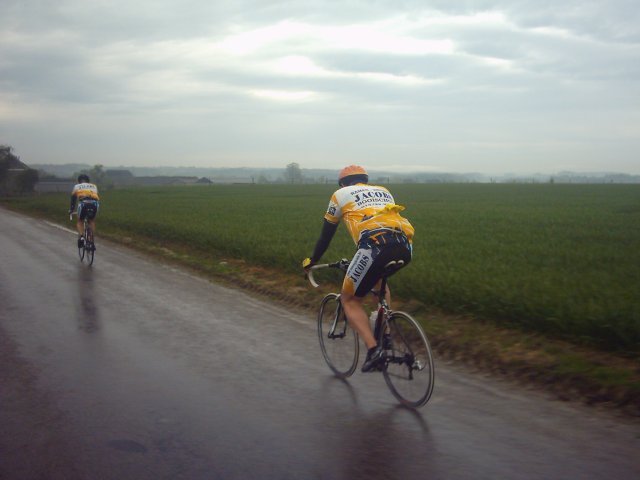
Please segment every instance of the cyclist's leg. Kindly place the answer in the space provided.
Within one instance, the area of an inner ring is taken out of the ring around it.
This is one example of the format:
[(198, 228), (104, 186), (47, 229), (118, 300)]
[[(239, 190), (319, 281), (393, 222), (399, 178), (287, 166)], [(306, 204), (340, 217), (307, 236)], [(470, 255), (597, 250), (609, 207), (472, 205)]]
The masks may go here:
[[(376, 346), (377, 342), (370, 327), (369, 320), (362, 305), (363, 298), (372, 290), (376, 284), (380, 287), (380, 282), (383, 275), (391, 275), (408, 264), (411, 260), (411, 249), (407, 244), (401, 243), (385, 244), (381, 247), (363, 248), (358, 250), (351, 263), (344, 280), (341, 295), (341, 300), (347, 316), (353, 327), (360, 334), (368, 349)], [(387, 302), (391, 302), (388, 285), (385, 294)], [(394, 269), (389, 270), (388, 266), (390, 262), (396, 262)]]
[(369, 324), (369, 320), (363, 306), (362, 307), (363, 298), (347, 293), (343, 289), (340, 299), (347, 318), (350, 325), (360, 336), (368, 348), (376, 347), (377, 343), (374, 337)]
[(374, 259), (372, 249), (359, 249), (356, 253), (351, 262), (343, 283), (341, 294), (341, 302), (350, 325), (360, 335), (368, 349), (376, 346), (377, 342), (373, 335), (369, 324), (369, 320), (363, 306), (363, 300), (365, 296), (370, 290), (376, 279), (371, 280), (367, 275)]
[(352, 329), (356, 331), (362, 338), (367, 348), (367, 355), (361, 370), (364, 372), (369, 372), (378, 368), (384, 358), (384, 352), (382, 348), (378, 343), (371, 329), (367, 315), (362, 304), (364, 295), (357, 296), (358, 291), (353, 294), (346, 293), (343, 289), (341, 296), (341, 301), (345, 314)]
[(91, 228), (94, 234), (95, 234), (96, 230), (96, 224), (95, 217), (89, 219), (89, 225)]
[(89, 224), (94, 234), (95, 234), (96, 230), (96, 219), (99, 208), (99, 204), (100, 203), (96, 202), (91, 205), (91, 209), (88, 213)]
[(84, 227), (83, 223), (84, 217), (86, 213), (83, 207), (83, 203), (79, 202), (77, 210), (77, 217), (76, 228), (78, 233), (80, 237), (82, 237), (84, 233)]

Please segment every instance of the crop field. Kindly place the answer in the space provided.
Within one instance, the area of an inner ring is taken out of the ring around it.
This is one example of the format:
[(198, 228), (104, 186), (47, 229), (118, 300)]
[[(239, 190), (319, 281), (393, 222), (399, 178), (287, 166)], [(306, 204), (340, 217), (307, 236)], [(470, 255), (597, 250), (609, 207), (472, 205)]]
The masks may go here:
[[(390, 280), (394, 294), (453, 312), (466, 313), (502, 324), (541, 332), (618, 351), (640, 352), (640, 185), (454, 184), (444, 185), (410, 184), (389, 186), (398, 204), (406, 205), (405, 215), (416, 228), (413, 263)], [(299, 272), (301, 260), (311, 254), (321, 227), (324, 211), (334, 187), (329, 185), (233, 185), (225, 186), (138, 188), (103, 192), (97, 230), (189, 245), (195, 251), (213, 251), (287, 272)], [(7, 200), (11, 205), (64, 221), (69, 195), (52, 194)], [(323, 260), (329, 261), (353, 255), (354, 245), (342, 226)]]

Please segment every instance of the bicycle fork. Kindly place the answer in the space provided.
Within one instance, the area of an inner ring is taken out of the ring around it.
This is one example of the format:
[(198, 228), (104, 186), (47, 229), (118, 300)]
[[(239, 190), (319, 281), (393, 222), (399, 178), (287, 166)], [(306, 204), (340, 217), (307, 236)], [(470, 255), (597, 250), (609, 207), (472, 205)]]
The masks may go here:
[[(342, 338), (346, 337), (347, 321), (343, 314), (342, 307), (338, 301), (338, 305), (331, 327), (327, 333), (327, 337), (331, 339)], [(339, 333), (336, 333), (336, 329), (340, 330), (338, 327), (341, 315), (343, 318), (341, 330)]]

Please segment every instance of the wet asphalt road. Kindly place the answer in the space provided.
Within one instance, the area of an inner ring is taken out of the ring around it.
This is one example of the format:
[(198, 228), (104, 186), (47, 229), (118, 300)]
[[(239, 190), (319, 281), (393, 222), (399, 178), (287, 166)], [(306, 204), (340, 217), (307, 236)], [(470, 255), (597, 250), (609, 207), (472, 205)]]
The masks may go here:
[(6, 355), (13, 354), (3, 367), (10, 383), (1, 387), (0, 399), (13, 406), (0, 416), (31, 419), (13, 423), (14, 432), (4, 430), (0, 453), (0, 478), (152, 479), (640, 479), (640, 427), (634, 423), (578, 406), (566, 404), (438, 362), (435, 392), (429, 404), (416, 412), (398, 407), (379, 374), (357, 374), (347, 382), (333, 378), (324, 364), (317, 343), (313, 315), (291, 311), (214, 284), (99, 239), (95, 265), (91, 268), (78, 262), (74, 234), (39, 220), (34, 220), (0, 209), (0, 326)]

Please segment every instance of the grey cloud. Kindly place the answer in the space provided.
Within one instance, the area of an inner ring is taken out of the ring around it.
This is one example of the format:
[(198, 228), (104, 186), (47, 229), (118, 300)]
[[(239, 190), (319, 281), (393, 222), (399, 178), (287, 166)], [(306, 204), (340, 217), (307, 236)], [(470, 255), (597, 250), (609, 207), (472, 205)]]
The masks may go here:
[(593, 0), (589, 1), (571, 0), (562, 2), (526, 0), (509, 4), (507, 10), (512, 18), (521, 25), (527, 27), (542, 27), (553, 26), (566, 29), (579, 35), (617, 42), (638, 42), (640, 38), (640, 31), (637, 27), (640, 23), (640, 12), (636, 0), (609, 0), (605, 1)]
[[(634, 2), (468, 1), (374, 1), (326, 2), (323, 9), (311, 9), (304, 1), (170, 1), (103, 3), (81, 1), (37, 2), (28, 0), (4, 0), (2, 8), (5, 27), (0, 48), (0, 88), (21, 109), (20, 102), (52, 104), (63, 113), (70, 106), (86, 106), (85, 117), (61, 121), (49, 132), (29, 125), (19, 126), (0, 116), (0, 124), (8, 142), (18, 138), (27, 155), (43, 143), (65, 149), (63, 138), (82, 135), (86, 150), (96, 149), (108, 153), (107, 135), (122, 138), (132, 158), (184, 149), (186, 158), (203, 159), (208, 151), (257, 159), (283, 152), (294, 156), (309, 148), (329, 157), (359, 155), (390, 164), (389, 158), (401, 157), (410, 163), (437, 156), (460, 163), (457, 169), (443, 160), (443, 168), (463, 170), (478, 157), (484, 165), (513, 158), (588, 158), (595, 163), (604, 145), (615, 142), (622, 158), (631, 158), (640, 146), (639, 137), (622, 128), (638, 120), (640, 64), (638, 14)], [(449, 13), (463, 15), (486, 11), (503, 12), (506, 20), (487, 24), (418, 22), (410, 34), (421, 39), (452, 39), (456, 50), (448, 54), (415, 55), (330, 48), (317, 38), (280, 41), (228, 64), (222, 56), (190, 62), (187, 51), (164, 51), (158, 42), (182, 42), (189, 48), (191, 39), (213, 44), (234, 30), (257, 28), (289, 19), (311, 25), (345, 25), (398, 18), (419, 19)], [(302, 55), (335, 75), (285, 75), (264, 68), (265, 63), (289, 55)], [(318, 102), (277, 102), (250, 97), (251, 90), (315, 91), (321, 98)], [(442, 82), (408, 85), (366, 78), (363, 73), (410, 75)], [(175, 84), (159, 85), (166, 73)], [(504, 65), (489, 62), (490, 57), (510, 61)], [(100, 132), (90, 130), (92, 121), (100, 124)]]

